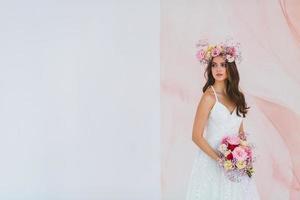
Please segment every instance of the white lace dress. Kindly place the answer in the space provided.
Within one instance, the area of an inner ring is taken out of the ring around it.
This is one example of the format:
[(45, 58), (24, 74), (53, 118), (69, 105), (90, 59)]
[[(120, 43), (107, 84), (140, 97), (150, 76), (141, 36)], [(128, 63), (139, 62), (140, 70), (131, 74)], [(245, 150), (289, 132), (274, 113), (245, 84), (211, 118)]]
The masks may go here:
[[(245, 176), (241, 182), (232, 182), (225, 176), (224, 171), (218, 164), (217, 162), (211, 158), (199, 148), (197, 151), (196, 157), (194, 161), (187, 189), (186, 200), (260, 200), (256, 185), (254, 180), (246, 176)], [(232, 113), (231, 113), (218, 99), (213, 86), (211, 86), (214, 92), (216, 98), (216, 102), (210, 112), (207, 124), (206, 131), (204, 132), (204, 136), (212, 147), (216, 149), (218, 146), (222, 137), (226, 135), (238, 134), (239, 129), (243, 118), (238, 116), (236, 113), (236, 107)]]

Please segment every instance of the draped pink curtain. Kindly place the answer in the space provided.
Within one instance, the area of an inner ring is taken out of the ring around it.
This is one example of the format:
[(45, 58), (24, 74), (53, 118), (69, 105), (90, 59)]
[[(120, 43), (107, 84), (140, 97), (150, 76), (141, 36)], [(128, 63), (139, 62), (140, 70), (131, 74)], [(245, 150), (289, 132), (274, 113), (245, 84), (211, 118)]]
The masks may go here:
[(204, 69), (195, 58), (195, 43), (200, 39), (206, 38), (213, 43), (220, 41), (229, 36), (240, 42), (243, 60), (238, 66), (241, 79), (240, 86), (245, 94), (247, 103), (251, 108), (245, 122), (245, 130), (252, 134), (249, 139), (256, 144), (257, 159), (255, 180), (258, 186), (259, 192), (263, 200), (285, 199), (296, 200), (300, 199), (300, 80), (300, 1), (295, 0), (263, 1), (245, 1), (229, 0), (225, 1), (207, 0), (191, 0), (187, 1), (171, 0), (162, 0), (161, 5), (161, 154), (162, 172), (161, 176), (162, 194), (162, 199), (180, 200), (184, 199), (190, 172), (197, 147), (191, 140), (192, 126), (197, 104), (202, 93), (202, 87), (205, 81), (203, 75)]

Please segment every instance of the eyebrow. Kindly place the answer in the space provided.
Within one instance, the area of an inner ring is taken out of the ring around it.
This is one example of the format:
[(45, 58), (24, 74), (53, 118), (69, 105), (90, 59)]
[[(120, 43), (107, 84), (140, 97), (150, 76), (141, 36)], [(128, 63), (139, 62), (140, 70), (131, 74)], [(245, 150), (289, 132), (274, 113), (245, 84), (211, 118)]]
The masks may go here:
[[(213, 62), (213, 64), (218, 64), (215, 62)], [(221, 62), (221, 64), (225, 63), (226, 62)]]

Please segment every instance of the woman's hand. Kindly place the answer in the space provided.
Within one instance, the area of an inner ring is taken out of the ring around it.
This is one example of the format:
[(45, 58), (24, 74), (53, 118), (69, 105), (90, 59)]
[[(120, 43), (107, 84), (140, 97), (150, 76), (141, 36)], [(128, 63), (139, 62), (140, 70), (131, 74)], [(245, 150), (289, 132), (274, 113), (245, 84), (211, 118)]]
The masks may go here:
[(239, 134), (239, 138), (243, 140), (247, 140), (247, 139), (246, 135), (244, 131), (240, 131)]
[(217, 161), (218, 165), (223, 166), (223, 159), (219, 157), (218, 159), (217, 157)]

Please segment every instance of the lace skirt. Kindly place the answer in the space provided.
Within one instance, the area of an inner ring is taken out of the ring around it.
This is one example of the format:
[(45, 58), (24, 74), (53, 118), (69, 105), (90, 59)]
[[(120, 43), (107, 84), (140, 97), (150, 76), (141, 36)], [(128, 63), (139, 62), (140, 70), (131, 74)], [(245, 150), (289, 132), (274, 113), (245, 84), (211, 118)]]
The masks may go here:
[(260, 200), (258, 193), (256, 185), (254, 179), (244, 176), (241, 182), (233, 182), (228, 179), (225, 174), (223, 169), (219, 166), (217, 162), (211, 158), (201, 150), (199, 149), (196, 155), (190, 175), (186, 196), (186, 200), (242, 200)]

